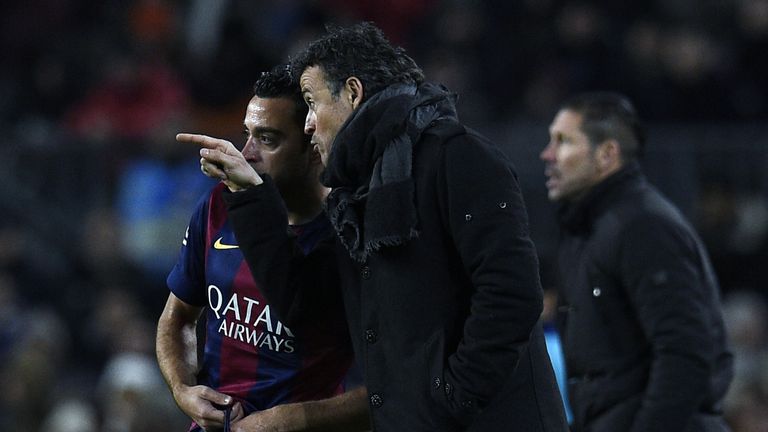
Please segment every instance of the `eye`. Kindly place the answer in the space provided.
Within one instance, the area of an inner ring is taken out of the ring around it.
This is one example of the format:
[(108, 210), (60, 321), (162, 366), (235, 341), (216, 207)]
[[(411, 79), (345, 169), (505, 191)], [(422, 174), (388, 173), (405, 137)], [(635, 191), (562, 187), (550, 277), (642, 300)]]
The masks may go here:
[(314, 109), (314, 105), (315, 105), (314, 101), (309, 95), (305, 95), (304, 98), (304, 100), (307, 105), (310, 109)]
[(264, 146), (272, 148), (276, 147), (278, 143), (275, 137), (271, 134), (262, 134), (257, 138), (259, 138), (259, 142)]

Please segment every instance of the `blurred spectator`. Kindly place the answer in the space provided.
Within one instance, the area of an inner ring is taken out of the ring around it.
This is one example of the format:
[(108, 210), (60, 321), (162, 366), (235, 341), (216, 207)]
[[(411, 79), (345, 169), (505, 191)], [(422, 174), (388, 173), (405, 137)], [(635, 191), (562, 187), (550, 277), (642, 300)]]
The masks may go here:
[(86, 400), (74, 399), (67, 399), (56, 402), (45, 419), (41, 430), (48, 432), (99, 432), (98, 426), (99, 424), (96, 408)]
[(32, 431), (39, 430), (43, 418), (53, 404), (52, 394), (65, 364), (70, 344), (68, 331), (63, 321), (53, 310), (47, 309), (20, 310), (14, 317), (20, 324), (22, 330), (15, 341), (9, 357), (0, 366), (0, 383), (4, 391), (0, 394), (0, 426), (3, 430)]
[(0, 367), (6, 364), (9, 358), (13, 356), (17, 341), (18, 341), (23, 330), (21, 320), (18, 319), (21, 307), (19, 303), (17, 286), (12, 276), (4, 272), (0, 272)]
[(123, 353), (114, 356), (107, 365), (99, 380), (98, 391), (101, 408), (105, 419), (101, 432), (155, 432), (184, 431), (188, 424), (187, 418), (180, 414), (166, 388), (154, 357), (148, 354), (130, 353)]
[(67, 116), (67, 124), (77, 135), (94, 141), (107, 143), (125, 140), (139, 140), (147, 138), (154, 131), (181, 114), (186, 110), (188, 96), (184, 87), (180, 85), (181, 81), (170, 65), (156, 62), (144, 62), (130, 53), (118, 52), (106, 59), (106, 75), (101, 83), (89, 91), (85, 99), (73, 106)]
[(116, 200), (117, 220), (121, 242), (129, 259), (153, 279), (164, 278), (168, 268), (172, 267), (187, 225), (189, 210), (215, 182), (202, 175), (199, 169), (197, 150), (176, 142), (172, 134), (149, 144), (143, 154), (129, 160), (117, 180)]
[(154, 337), (143, 307), (129, 287), (119, 286), (103, 286), (94, 296), (90, 310), (85, 312), (83, 323), (78, 330), (83, 334), (83, 348), (88, 354), (88, 361), (92, 367), (101, 368), (111, 356), (124, 352), (133, 352), (145, 354), (152, 354)]
[(734, 378), (725, 401), (726, 417), (735, 432), (759, 432), (768, 430), (768, 378), (768, 374), (764, 371), (768, 370), (768, 308), (766, 304), (765, 297), (750, 291), (736, 291), (724, 298), (724, 318), (734, 356)]
[(755, 290), (765, 290), (765, 281), (764, 264), (768, 258), (768, 202), (763, 193), (740, 190), (726, 181), (710, 179), (702, 185), (700, 197), (697, 203), (697, 225), (708, 247), (713, 260), (713, 264), (722, 283), (724, 291), (743, 288)]

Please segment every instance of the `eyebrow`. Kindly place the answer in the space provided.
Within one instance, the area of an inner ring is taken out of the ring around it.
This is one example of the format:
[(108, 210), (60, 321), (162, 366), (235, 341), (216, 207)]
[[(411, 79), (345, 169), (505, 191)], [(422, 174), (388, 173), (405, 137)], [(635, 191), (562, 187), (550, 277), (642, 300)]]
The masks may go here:
[(558, 141), (562, 141), (567, 136), (563, 132), (550, 130), (549, 134), (551, 139), (554, 139)]
[(279, 129), (270, 127), (257, 127), (253, 129), (253, 134), (262, 133), (272, 133), (278, 135), (284, 135), (283, 131)]

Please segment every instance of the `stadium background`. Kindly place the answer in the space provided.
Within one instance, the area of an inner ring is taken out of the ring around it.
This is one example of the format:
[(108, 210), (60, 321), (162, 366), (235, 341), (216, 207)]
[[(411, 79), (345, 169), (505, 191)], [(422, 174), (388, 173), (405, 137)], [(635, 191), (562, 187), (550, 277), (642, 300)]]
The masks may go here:
[(258, 72), (280, 61), (322, 32), (324, 22), (344, 24), (363, 19), (374, 21), (424, 68), (429, 79), (442, 82), (460, 94), (459, 111), (464, 122), (500, 142), (518, 167), (529, 210), (533, 235), (542, 258), (542, 279), (551, 288), (549, 265), (557, 239), (552, 207), (546, 200), (540, 152), (547, 140), (547, 125), (562, 98), (585, 89), (619, 90), (634, 99), (651, 132), (644, 166), (653, 182), (680, 206), (701, 233), (715, 262), (725, 298), (725, 314), (737, 360), (737, 377), (729, 394), (725, 412), (735, 432), (768, 431), (768, 342), (765, 286), (768, 264), (768, 0), (670, 0), (616, 2), (551, 0), (491, 1), (407, 0), (382, 1), (148, 0), (28, 0), (0, 5), (0, 146), (3, 169), (0, 192), (0, 429), (15, 431), (152, 431), (183, 430), (185, 422), (173, 405), (156, 370), (153, 354), (154, 325), (167, 293), (163, 279), (173, 263), (193, 205), (211, 183), (198, 172), (197, 150), (175, 143), (172, 136), (179, 131), (208, 133), (242, 143), (242, 114)]

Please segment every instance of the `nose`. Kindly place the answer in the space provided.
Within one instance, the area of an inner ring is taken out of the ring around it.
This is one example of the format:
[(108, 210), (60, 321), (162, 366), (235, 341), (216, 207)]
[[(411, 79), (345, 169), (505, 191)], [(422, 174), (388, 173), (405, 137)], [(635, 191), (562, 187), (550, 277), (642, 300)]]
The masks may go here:
[(260, 155), (258, 150), (258, 146), (253, 138), (248, 138), (243, 148), (242, 152), (243, 156), (247, 161), (252, 162), (258, 162), (260, 159)]
[(551, 140), (545, 147), (540, 154), (540, 159), (545, 162), (553, 162), (555, 157), (555, 145)]
[(304, 130), (304, 134), (311, 135), (315, 133), (316, 127), (316, 116), (313, 110), (308, 111), (305, 121)]

